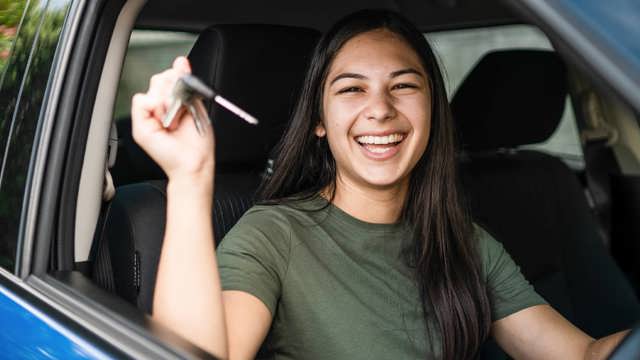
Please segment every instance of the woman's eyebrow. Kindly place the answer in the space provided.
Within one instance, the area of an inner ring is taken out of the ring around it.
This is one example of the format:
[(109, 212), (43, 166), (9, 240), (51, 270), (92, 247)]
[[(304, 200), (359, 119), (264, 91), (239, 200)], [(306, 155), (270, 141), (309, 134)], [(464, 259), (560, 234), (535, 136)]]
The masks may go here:
[(398, 70), (393, 72), (390, 74), (390, 78), (398, 77), (398, 76), (406, 74), (415, 74), (421, 77), (424, 77), (424, 75), (420, 72), (417, 70), (413, 68), (406, 68), (404, 69)]
[[(362, 80), (367, 79), (367, 77), (361, 74), (356, 73), (346, 72), (347, 73), (342, 73), (336, 76), (331, 80), (330, 85), (341, 79), (348, 78), (352, 78)], [(413, 68), (407, 68), (395, 71), (390, 74), (390, 78), (397, 77), (406, 74), (415, 74), (421, 77), (425, 77), (422, 73), (417, 70)]]
[(367, 79), (367, 77), (361, 74), (355, 73), (342, 73), (333, 78), (333, 79), (330, 83), (330, 85), (341, 79), (348, 78), (353, 78), (362, 80), (363, 79)]

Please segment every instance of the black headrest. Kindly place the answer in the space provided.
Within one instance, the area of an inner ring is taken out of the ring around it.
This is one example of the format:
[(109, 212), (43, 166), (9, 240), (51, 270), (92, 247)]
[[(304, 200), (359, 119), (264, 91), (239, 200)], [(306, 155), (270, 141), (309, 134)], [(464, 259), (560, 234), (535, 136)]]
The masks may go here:
[(541, 142), (550, 137), (557, 127), (563, 114), (567, 92), (566, 69), (563, 62), (554, 52), (539, 50), (511, 50), (491, 52), (485, 55), (468, 75), (458, 89), (451, 103), (452, 112), (464, 149), (471, 151), (491, 150)]
[(270, 25), (217, 25), (203, 30), (189, 55), (193, 73), (215, 88), (221, 95), (258, 118), (260, 122), (259, 126), (250, 125), (220, 106), (212, 102), (205, 104), (212, 119), (216, 135), (216, 162), (217, 170), (222, 172), (240, 169), (263, 168), (270, 151), (280, 138), (289, 119), (299, 92), (312, 51), (319, 37), (319, 32), (310, 29)]

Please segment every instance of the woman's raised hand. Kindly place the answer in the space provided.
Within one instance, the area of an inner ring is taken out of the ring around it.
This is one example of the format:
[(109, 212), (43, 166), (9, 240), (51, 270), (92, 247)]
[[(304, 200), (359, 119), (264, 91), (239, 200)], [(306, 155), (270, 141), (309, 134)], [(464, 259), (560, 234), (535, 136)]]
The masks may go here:
[(203, 121), (203, 131), (200, 135), (196, 128), (191, 115), (188, 111), (183, 111), (182, 116), (165, 129), (162, 125), (162, 120), (170, 107), (171, 93), (174, 85), (181, 76), (191, 73), (191, 68), (188, 60), (184, 57), (177, 57), (173, 63), (172, 68), (151, 77), (148, 92), (135, 94), (132, 101), (132, 131), (134, 139), (165, 172), (169, 180), (176, 181), (188, 180), (189, 182), (196, 181), (213, 182), (215, 157), (214, 151), (215, 147), (213, 129), (208, 121)]

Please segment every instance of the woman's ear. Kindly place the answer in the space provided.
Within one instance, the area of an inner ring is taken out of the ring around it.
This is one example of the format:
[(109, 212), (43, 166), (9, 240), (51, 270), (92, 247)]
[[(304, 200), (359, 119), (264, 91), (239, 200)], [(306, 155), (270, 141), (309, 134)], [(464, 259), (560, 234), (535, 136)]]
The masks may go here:
[(326, 130), (322, 122), (318, 122), (315, 129), (315, 134), (320, 138), (326, 136)]

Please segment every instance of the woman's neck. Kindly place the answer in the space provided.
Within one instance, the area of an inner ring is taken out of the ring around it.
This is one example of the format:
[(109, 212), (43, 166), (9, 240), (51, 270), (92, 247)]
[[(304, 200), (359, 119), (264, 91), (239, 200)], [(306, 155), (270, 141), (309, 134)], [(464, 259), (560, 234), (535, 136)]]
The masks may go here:
[[(402, 211), (408, 188), (408, 180), (401, 184), (387, 188), (372, 188), (359, 186), (337, 175), (335, 187), (336, 187), (333, 204), (350, 215), (362, 221), (373, 223), (387, 223), (389, 224), (398, 222)], [(324, 190), (323, 196), (328, 197), (328, 191)]]

